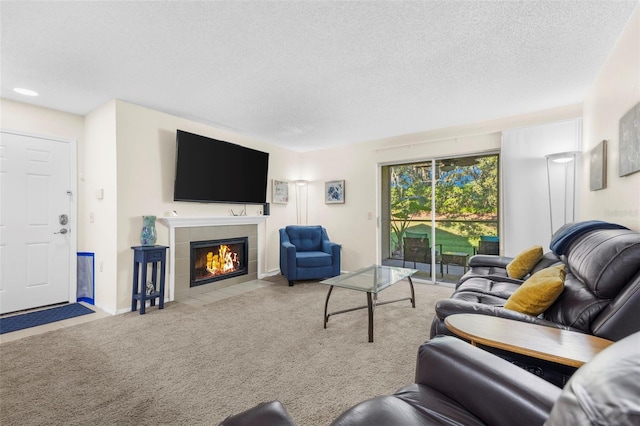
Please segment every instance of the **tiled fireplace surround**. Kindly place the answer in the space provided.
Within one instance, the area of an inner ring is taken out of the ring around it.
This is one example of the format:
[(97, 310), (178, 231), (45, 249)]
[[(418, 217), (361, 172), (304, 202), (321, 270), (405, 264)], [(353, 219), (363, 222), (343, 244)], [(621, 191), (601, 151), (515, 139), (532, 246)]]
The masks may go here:
[[(170, 301), (192, 295), (226, 287), (232, 285), (257, 279), (261, 268), (260, 238), (263, 232), (265, 216), (230, 216), (228, 217), (205, 217), (197, 218), (175, 217), (166, 217), (161, 219), (169, 228), (169, 248), (168, 297)], [(190, 288), (190, 242), (241, 237), (248, 237), (248, 274), (234, 277)]]

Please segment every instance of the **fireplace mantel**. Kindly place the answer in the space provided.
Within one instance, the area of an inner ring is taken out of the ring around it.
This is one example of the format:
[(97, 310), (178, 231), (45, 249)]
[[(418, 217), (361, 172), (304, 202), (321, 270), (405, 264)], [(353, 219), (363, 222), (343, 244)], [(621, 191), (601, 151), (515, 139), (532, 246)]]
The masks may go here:
[(206, 217), (188, 217), (172, 216), (160, 218), (169, 228), (182, 227), (211, 226), (237, 225), (250, 224), (260, 225), (265, 223), (266, 216), (228, 216)]
[(168, 300), (172, 302), (175, 298), (175, 245), (176, 243), (175, 228), (217, 226), (248, 225), (257, 225), (257, 246), (258, 254), (257, 258), (258, 264), (257, 274), (259, 279), (263, 277), (262, 270), (262, 263), (263, 253), (262, 240), (264, 233), (264, 227), (267, 216), (222, 216), (200, 217), (191, 217), (172, 216), (160, 218), (160, 221), (169, 227), (169, 249)]

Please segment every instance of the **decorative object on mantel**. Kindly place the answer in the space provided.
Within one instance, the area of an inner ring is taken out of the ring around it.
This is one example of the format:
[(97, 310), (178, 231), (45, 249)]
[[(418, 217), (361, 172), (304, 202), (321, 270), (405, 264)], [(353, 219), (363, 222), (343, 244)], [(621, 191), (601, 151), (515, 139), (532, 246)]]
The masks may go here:
[(337, 180), (335, 181), (329, 181), (325, 182), (325, 203), (330, 204), (345, 203), (345, 180)]
[(143, 226), (141, 232), (140, 241), (142, 246), (151, 246), (155, 245), (157, 238), (156, 228), (155, 226), (156, 216), (149, 215), (147, 216), (143, 216)]
[(272, 202), (275, 204), (287, 204), (289, 200), (289, 182), (280, 180), (273, 179), (272, 186)]
[(246, 216), (246, 205), (241, 211), (237, 213), (232, 209), (229, 210), (231, 215), (234, 216)]
[(590, 157), (590, 190), (593, 191), (600, 190), (606, 188), (606, 173), (607, 175), (606, 155), (607, 141), (604, 140), (591, 150)]
[(619, 126), (619, 175), (620, 177), (632, 174), (636, 172), (640, 171), (640, 101), (628, 112), (620, 119)]

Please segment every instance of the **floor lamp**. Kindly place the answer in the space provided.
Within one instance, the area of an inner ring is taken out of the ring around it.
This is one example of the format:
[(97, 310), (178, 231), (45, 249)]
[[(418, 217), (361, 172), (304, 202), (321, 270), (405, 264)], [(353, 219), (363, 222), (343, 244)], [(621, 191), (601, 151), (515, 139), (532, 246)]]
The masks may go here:
[[(304, 225), (308, 225), (308, 181), (304, 180), (296, 180), (296, 207), (297, 225), (303, 225), (302, 221), (303, 215), (304, 217)], [(303, 191), (304, 193), (304, 213), (300, 210), (302, 210), (303, 204), (301, 198)]]
[[(548, 189), (551, 237), (556, 230), (554, 227), (554, 205), (561, 202), (562, 210), (562, 222), (558, 227), (575, 220), (576, 174), (576, 159), (580, 154), (579, 150), (552, 154), (546, 156), (547, 164)], [(552, 188), (561, 188), (562, 194), (560, 202), (552, 196)], [(570, 206), (570, 214), (568, 214), (567, 208), (568, 203)]]

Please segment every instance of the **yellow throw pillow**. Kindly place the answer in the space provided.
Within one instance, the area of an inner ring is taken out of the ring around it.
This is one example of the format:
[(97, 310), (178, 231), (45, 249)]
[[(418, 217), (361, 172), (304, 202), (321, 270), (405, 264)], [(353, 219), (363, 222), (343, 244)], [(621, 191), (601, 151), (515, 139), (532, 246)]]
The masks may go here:
[(521, 252), (506, 266), (507, 273), (510, 278), (521, 279), (528, 274), (531, 270), (543, 257), (543, 250), (541, 246), (533, 246)]
[(559, 297), (563, 290), (565, 276), (564, 265), (558, 265), (541, 270), (534, 274), (521, 285), (509, 298), (503, 307), (508, 309), (530, 315), (537, 316), (546, 310)]

